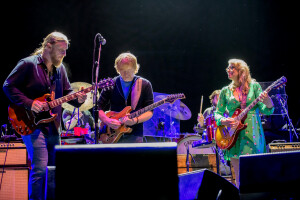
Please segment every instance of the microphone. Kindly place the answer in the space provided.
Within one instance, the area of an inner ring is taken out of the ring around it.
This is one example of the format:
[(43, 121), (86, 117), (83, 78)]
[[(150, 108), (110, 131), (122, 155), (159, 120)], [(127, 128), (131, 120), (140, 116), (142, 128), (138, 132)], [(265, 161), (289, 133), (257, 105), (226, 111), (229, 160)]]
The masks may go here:
[(99, 33), (97, 34), (99, 39), (99, 43), (101, 43), (103, 45), (107, 44), (106, 43), (106, 41), (104, 37)]

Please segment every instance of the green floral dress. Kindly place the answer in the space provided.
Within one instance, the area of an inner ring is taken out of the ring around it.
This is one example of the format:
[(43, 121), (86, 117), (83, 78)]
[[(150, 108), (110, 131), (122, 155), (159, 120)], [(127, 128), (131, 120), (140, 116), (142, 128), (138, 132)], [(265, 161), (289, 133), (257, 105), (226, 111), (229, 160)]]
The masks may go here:
[[(267, 115), (273, 114), (274, 108), (267, 108), (266, 105), (261, 102), (259, 102), (248, 112), (247, 117), (244, 123), (247, 124), (247, 128), (241, 131), (235, 144), (230, 150), (224, 150), (224, 157), (226, 160), (230, 160), (230, 158), (237, 158), (241, 155), (255, 154), (260, 153), (266, 153), (266, 144), (263, 130), (261, 120), (259, 114), (260, 112)], [(218, 127), (221, 125), (221, 121), (224, 117), (223, 114), (227, 109), (229, 113), (229, 116), (232, 116), (235, 110), (240, 107), (241, 102), (239, 102), (234, 96), (228, 85), (221, 90), (221, 91), (215, 114), (215, 119)], [(259, 83), (253, 81), (250, 84), (250, 88), (247, 97), (246, 106), (250, 105), (262, 92), (262, 89)]]

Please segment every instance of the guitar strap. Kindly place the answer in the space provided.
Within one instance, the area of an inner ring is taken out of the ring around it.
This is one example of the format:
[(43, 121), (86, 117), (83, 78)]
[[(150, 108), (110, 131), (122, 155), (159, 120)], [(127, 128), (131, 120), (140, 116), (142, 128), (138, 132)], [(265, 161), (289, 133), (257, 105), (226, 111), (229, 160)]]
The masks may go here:
[(241, 108), (241, 109), (245, 109), (247, 107), (246, 103), (247, 99), (247, 94), (242, 94)]
[(142, 84), (142, 80), (141, 78), (137, 78), (132, 87), (131, 96), (131, 106), (134, 111), (136, 107), (139, 100), (141, 94)]

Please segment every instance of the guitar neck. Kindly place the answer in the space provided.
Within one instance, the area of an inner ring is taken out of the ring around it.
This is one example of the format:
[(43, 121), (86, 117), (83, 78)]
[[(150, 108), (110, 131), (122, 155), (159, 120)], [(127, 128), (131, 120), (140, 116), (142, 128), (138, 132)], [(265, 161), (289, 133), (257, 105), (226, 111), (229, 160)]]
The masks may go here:
[[(261, 93), (253, 102), (240, 113), (236, 118), (238, 121), (242, 120), (245, 115), (258, 103), (263, 93)], [(270, 93), (269, 92), (273, 87), (272, 85), (268, 87), (264, 92)]]
[(133, 113), (132, 113), (127, 117), (130, 119), (135, 118), (133, 117), (137, 117), (148, 111), (152, 110), (161, 105), (165, 103), (165, 99), (163, 99), (161, 100), (156, 102), (137, 111)]
[(64, 103), (72, 100), (77, 98), (77, 94), (81, 92), (85, 93), (85, 94), (91, 91), (94, 87), (95, 86), (91, 86), (91, 87), (86, 88), (80, 91), (73, 93), (70, 94), (54, 100), (50, 101), (49, 104), (51, 109), (60, 105)]

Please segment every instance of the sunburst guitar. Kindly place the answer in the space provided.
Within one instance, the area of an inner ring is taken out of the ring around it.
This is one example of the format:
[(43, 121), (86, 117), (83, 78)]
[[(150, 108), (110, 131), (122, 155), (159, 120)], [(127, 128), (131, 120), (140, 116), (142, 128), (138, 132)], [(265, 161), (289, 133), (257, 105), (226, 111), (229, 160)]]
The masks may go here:
[[(232, 128), (222, 125), (217, 127), (216, 131), (215, 136), (216, 143), (219, 148), (228, 150), (232, 148), (235, 144), (239, 135), (239, 133), (247, 127), (248, 126), (244, 124), (244, 122), (247, 116), (247, 113), (261, 100), (263, 93), (260, 93), (262, 94), (258, 97), (249, 105), (244, 109), (236, 109), (231, 118), (233, 118), (240, 123), (238, 125), (236, 128)], [(271, 89), (279, 87), (285, 84), (287, 80), (284, 76), (279, 79), (271, 84), (264, 92), (268, 93)]]
[[(122, 122), (124, 117), (126, 116), (130, 119), (137, 117), (144, 113), (162, 105), (166, 103), (173, 103), (178, 99), (184, 99), (185, 95), (181, 93), (179, 94), (175, 94), (169, 95), (165, 98), (150, 105), (141, 109), (130, 114), (132, 110), (131, 106), (128, 106), (124, 108), (121, 112), (118, 112), (110, 111), (106, 113), (106, 116), (110, 118), (118, 120)], [(100, 136), (99, 143), (107, 144), (116, 143), (118, 142), (122, 135), (131, 133), (133, 129), (123, 124), (117, 129), (113, 129), (109, 127), (102, 122), (101, 121), (100, 128), (101, 131)]]

